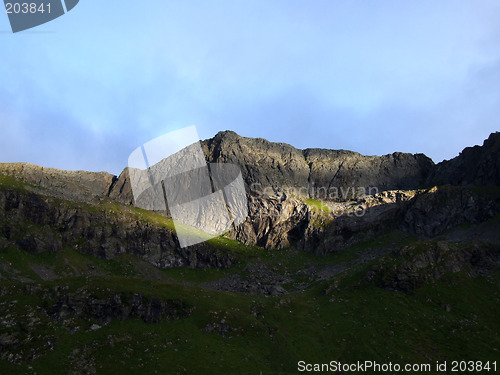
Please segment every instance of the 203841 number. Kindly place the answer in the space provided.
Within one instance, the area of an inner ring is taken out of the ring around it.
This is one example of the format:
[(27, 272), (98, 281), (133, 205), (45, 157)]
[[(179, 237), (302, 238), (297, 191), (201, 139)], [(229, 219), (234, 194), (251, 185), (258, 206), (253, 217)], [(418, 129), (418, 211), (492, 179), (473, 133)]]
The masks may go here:
[(496, 373), (497, 369), (497, 361), (492, 362), (488, 361), (487, 362), (477, 361), (452, 361), (451, 365), (451, 372), (462, 372), (460, 373), (468, 372), (480, 372), (485, 371), (489, 372), (491, 370)]
[(25, 14), (32, 13), (30, 14), (38, 13), (51, 12), (51, 4), (49, 3), (46, 4), (42, 3), (38, 5), (37, 3), (5, 3), (6, 9), (6, 14)]

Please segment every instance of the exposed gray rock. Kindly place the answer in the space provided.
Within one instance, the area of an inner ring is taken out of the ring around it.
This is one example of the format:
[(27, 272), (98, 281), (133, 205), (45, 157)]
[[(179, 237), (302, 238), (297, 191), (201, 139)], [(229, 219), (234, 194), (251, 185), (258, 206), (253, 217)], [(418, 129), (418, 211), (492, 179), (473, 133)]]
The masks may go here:
[(500, 132), (494, 132), (484, 142), (482, 146), (467, 147), (456, 157), (448, 161), (444, 161), (438, 164), (429, 179), (429, 183), (433, 185), (442, 185), (446, 184), (459, 185), (468, 185), (472, 184), (479, 185), (500, 185)]
[[(289, 145), (242, 137), (227, 130), (201, 143), (207, 160), (213, 163), (233, 163), (241, 168), (248, 195), (248, 218), (229, 232), (228, 236), (249, 245), (258, 245), (269, 249), (286, 247), (293, 244), (317, 254), (325, 254), (370, 238), (386, 230), (398, 227), (421, 236), (431, 237), (464, 223), (477, 223), (488, 219), (500, 211), (498, 199), (481, 195), (465, 188), (442, 188), (416, 192), (390, 189), (399, 188), (414, 189), (431, 182), (462, 184), (477, 183), (498, 183), (500, 133), (493, 133), (483, 146), (465, 149), (459, 157), (435, 166), (426, 155), (397, 153), (381, 156), (364, 156), (352, 151), (312, 149), (299, 150)], [(3, 189), (0, 193), (0, 209), (6, 220), (1, 227), (2, 246), (6, 246), (5, 240), (28, 252), (56, 251), (63, 246), (78, 246), (79, 251), (108, 259), (123, 253), (134, 254), (155, 265), (166, 268), (187, 265), (198, 268), (208, 264), (224, 268), (234, 261), (213, 251), (211, 247), (204, 244), (181, 250), (173, 230), (161, 226), (149, 225), (113, 212), (98, 211), (82, 206), (59, 205), (41, 195), (53, 196), (71, 201), (94, 203), (108, 198), (126, 205), (134, 205), (128, 167), (117, 177), (106, 173), (72, 172), (40, 167), (29, 164), (0, 164), (0, 172), (30, 185), (25, 188), (37, 194), (22, 194), (16, 190)], [(334, 209), (348, 214), (320, 213), (303, 202), (310, 196), (320, 199)], [(46, 231), (22, 231), (20, 225), (24, 221), (50, 228)], [(358, 187), (373, 195), (366, 196), (357, 190)], [(354, 210), (363, 210), (363, 215), (353, 215)]]
[(500, 196), (480, 194), (468, 188), (451, 186), (435, 187), (417, 195), (405, 213), (402, 223), (402, 229), (420, 236), (429, 237), (433, 237), (442, 233), (450, 229), (466, 223), (479, 223), (487, 220), (497, 214), (500, 210)]
[[(395, 153), (381, 157), (375, 156), (364, 156), (356, 152), (341, 150), (312, 149), (300, 150), (283, 143), (273, 143), (259, 138), (255, 139), (242, 137), (231, 131), (220, 132), (213, 138), (202, 142), (209, 162), (228, 163), (239, 165), (242, 170), (244, 180), (250, 189), (271, 186), (277, 190), (282, 191), (289, 187), (303, 188), (311, 193), (313, 187), (327, 189), (334, 188), (347, 190), (348, 187), (364, 188), (377, 187), (379, 191), (394, 189), (414, 189), (422, 186), (435, 165), (432, 160), (422, 154)], [(324, 197), (317, 197), (329, 199), (329, 193)]]
[(283, 193), (272, 196), (265, 196), (257, 197), (250, 195), (248, 204), (249, 208), (249, 215), (245, 221), (228, 234), (229, 237), (250, 245), (256, 245), (268, 248), (282, 248), (290, 246), (292, 242), (296, 242), (304, 230), (308, 220), (308, 208), (303, 202), (297, 199)]
[(28, 163), (0, 163), (0, 173), (14, 178), (27, 184), (40, 188), (46, 194), (69, 200), (87, 202), (92, 202), (107, 196), (111, 187), (116, 179), (116, 177), (106, 172), (66, 171), (53, 168), (47, 168)]
[(131, 183), (129, 173), (128, 167), (127, 166), (117, 178), (110, 188), (109, 191), (109, 197), (123, 204), (129, 205), (133, 205), (134, 201)]
[[(400, 219), (415, 195), (414, 191), (398, 191), (379, 192), (373, 196), (336, 204), (335, 212), (321, 215), (317, 218), (318, 214), (313, 212), (311, 214), (312, 219), (308, 224), (300, 243), (303, 249), (321, 255), (334, 252), (345, 247), (369, 240), (375, 236), (398, 227)], [(318, 219), (324, 220), (318, 223)]]
[(6, 239), (3, 246), (13, 245), (23, 250), (35, 253), (47, 251), (56, 251), (63, 247), (71, 247), (82, 253), (105, 259), (111, 259), (122, 254), (132, 254), (161, 268), (184, 266), (195, 268), (211, 267), (226, 268), (238, 261), (230, 252), (221, 250), (207, 243), (202, 243), (186, 248), (181, 248), (173, 230), (163, 225), (155, 225), (124, 211), (108, 209), (104, 206), (100, 208), (83, 204), (78, 204), (57, 200), (21, 190), (0, 188), (0, 235)]

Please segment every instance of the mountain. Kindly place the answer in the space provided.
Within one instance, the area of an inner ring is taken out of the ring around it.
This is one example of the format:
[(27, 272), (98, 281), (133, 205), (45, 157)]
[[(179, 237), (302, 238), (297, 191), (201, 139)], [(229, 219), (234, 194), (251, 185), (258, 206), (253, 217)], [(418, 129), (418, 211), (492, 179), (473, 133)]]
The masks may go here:
[[(484, 221), (498, 213), (500, 202), (493, 196), (483, 194), (472, 186), (473, 181), (483, 185), (497, 185), (500, 133), (493, 133), (482, 147), (467, 148), (457, 158), (435, 165), (426, 155), (397, 153), (381, 156), (363, 156), (355, 152), (313, 149), (299, 150), (289, 145), (242, 137), (231, 131), (219, 132), (214, 138), (201, 142), (207, 161), (211, 163), (234, 163), (241, 169), (248, 196), (249, 215), (245, 222), (229, 231), (228, 237), (251, 246), (261, 246), (269, 249), (286, 247), (291, 245), (320, 254), (332, 252), (395, 228), (428, 238), (433, 237), (459, 225)], [(94, 204), (100, 202), (113, 202), (134, 206), (134, 201), (127, 168), (117, 177), (104, 172), (63, 171), (26, 164), (1, 164), (0, 172), (26, 184), (37, 192), (64, 200)], [(122, 244), (109, 244), (108, 237), (93, 233), (78, 233), (90, 241), (88, 246), (110, 256), (125, 252), (139, 254), (133, 241)], [(165, 262), (160, 254), (169, 253), (167, 248), (182, 252), (171, 230), (161, 244), (170, 243), (166, 248), (159, 248), (153, 240), (157, 262)], [(59, 210), (59, 215), (76, 215), (72, 221), (86, 223), (104, 219), (76, 211), (69, 214)], [(30, 212), (41, 210), (42, 222), (47, 222), (46, 211), (51, 209), (50, 205), (29, 207), (30, 203), (26, 203)], [(128, 229), (130, 219), (124, 220), (123, 226)], [(68, 219), (52, 218), (51, 225), (58, 221)], [(353, 215), (354, 210), (358, 210), (364, 215)], [(153, 238), (141, 232), (138, 236)], [(431, 189), (437, 181), (440, 187)], [(146, 246), (145, 252), (154, 250)]]
[(444, 161), (438, 164), (429, 178), (430, 182), (435, 185), (451, 184), (454, 185), (468, 185), (472, 184), (479, 185), (500, 185), (500, 132), (494, 132), (484, 142), (482, 146), (467, 147), (456, 157), (448, 161)]
[(434, 165), (431, 159), (422, 154), (395, 153), (382, 156), (364, 156), (356, 152), (341, 150), (311, 149), (299, 150), (289, 145), (281, 143), (272, 143), (263, 139), (256, 139), (240, 137), (233, 131), (220, 132), (213, 138), (203, 142), (208, 162), (215, 162), (234, 163), (242, 168), (243, 176), (248, 186), (257, 183), (263, 186), (271, 186), (279, 189), (283, 187), (308, 187), (310, 191), (313, 186), (329, 188), (333, 187), (346, 189), (352, 186), (370, 187), (375, 185), (379, 190), (412, 189), (419, 187), (423, 184)]
[(242, 137), (227, 130), (201, 143), (208, 163), (235, 163), (241, 170), (247, 194), (249, 217), (224, 235), (188, 248), (180, 248), (171, 219), (166, 212), (152, 212), (135, 207), (128, 167), (118, 177), (105, 172), (65, 171), (24, 163), (0, 164), (0, 366), (7, 373), (70, 374), (161, 373), (296, 373), (298, 360), (321, 363), (375, 360), (381, 363), (434, 363), (452, 358), (488, 362), (498, 356), (500, 261), (500, 234), (499, 133), (493, 133), (482, 145), (466, 149), (454, 159), (435, 164), (426, 155), (398, 153), (381, 156), (364, 156), (348, 150), (297, 149), (289, 145)]

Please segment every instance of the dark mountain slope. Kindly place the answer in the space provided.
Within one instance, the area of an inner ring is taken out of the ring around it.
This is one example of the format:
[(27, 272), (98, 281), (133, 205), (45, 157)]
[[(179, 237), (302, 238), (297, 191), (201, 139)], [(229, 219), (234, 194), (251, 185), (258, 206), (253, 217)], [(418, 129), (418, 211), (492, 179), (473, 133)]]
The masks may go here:
[(317, 188), (341, 188), (346, 189), (353, 186), (362, 188), (377, 187), (379, 191), (395, 189), (414, 189), (422, 186), (435, 166), (432, 160), (422, 154), (395, 153), (382, 156), (364, 156), (356, 152), (341, 150), (311, 149), (300, 150), (283, 143), (273, 143), (259, 138), (255, 139), (242, 137), (231, 131), (220, 132), (213, 138), (203, 142), (208, 162), (224, 162), (238, 164), (242, 169), (244, 179), (248, 186), (257, 183), (263, 186), (271, 186), (279, 190), (288, 187), (298, 187), (303, 188), (310, 192), (313, 186)]
[[(435, 166), (430, 159), (420, 154), (414, 155), (398, 153), (382, 156), (362, 156), (356, 152), (312, 149), (301, 151), (289, 145), (242, 137), (233, 132), (219, 132), (214, 138), (201, 142), (209, 162), (231, 162), (240, 166), (249, 192), (248, 201), (249, 217), (229, 233), (229, 237), (249, 245), (256, 245), (268, 248), (281, 248), (293, 245), (320, 254), (338, 251), (342, 247), (368, 239), (381, 232), (397, 228), (426, 237), (433, 237), (464, 223), (478, 223), (494, 216), (499, 210), (498, 191), (475, 189), (464, 187), (415, 190), (427, 181), (458, 184), (475, 183), (496, 183), (499, 152), (498, 133), (491, 135), (484, 145), (465, 150), (455, 159)], [(22, 183), (25, 190), (70, 201), (84, 202), (94, 204), (111, 199), (126, 205), (134, 204), (127, 168), (117, 177), (106, 173), (72, 172), (40, 167), (29, 164), (0, 164), (0, 173)], [(108, 253), (137, 253), (135, 241), (125, 246), (116, 240), (112, 245), (108, 237), (98, 243), (90, 241)], [(178, 244), (172, 239), (168, 248), (161, 250), (162, 255), (178, 249)], [(353, 188), (365, 188), (369, 196), (359, 195)], [(386, 190), (391, 187), (405, 187), (409, 190)], [(151, 229), (138, 229), (139, 233), (145, 233)], [(81, 234), (89, 240), (88, 234)], [(363, 215), (353, 214), (357, 211)]]
[(436, 166), (429, 180), (431, 184), (436, 185), (450, 184), (455, 185), (467, 185), (471, 184), (480, 185), (500, 185), (500, 132), (494, 132), (484, 142), (482, 146), (467, 147), (456, 157), (448, 161), (443, 161)]
[[(170, 218), (134, 207), (126, 169), (118, 178), (105, 173), (66, 172), (23, 164), (0, 165), (0, 369), (7, 374), (270, 374), (297, 373), (297, 361), (309, 363), (351, 362), (371, 360), (381, 363), (419, 363), (435, 367), (436, 361), (469, 360), (495, 372), (500, 344), (498, 310), (500, 303), (498, 226), (500, 206), (498, 186), (443, 186), (414, 190), (388, 190), (364, 197), (345, 197), (336, 201), (295, 196), (281, 189), (304, 181), (343, 187), (353, 182), (391, 186), (418, 186), (427, 173), (427, 159), (417, 156), (395, 154), (382, 157), (364, 157), (348, 151), (307, 150), (299, 151), (288, 146), (237, 137), (231, 133), (206, 147), (209, 160), (241, 162), (247, 184), (257, 182), (275, 187), (264, 194), (249, 194), (249, 218), (227, 235), (244, 243), (284, 249), (272, 252), (222, 237), (180, 250)], [(480, 148), (480, 154), (494, 154), (494, 149)], [(418, 237), (436, 237), (424, 242)], [(234, 137), (232, 147), (226, 137)]]

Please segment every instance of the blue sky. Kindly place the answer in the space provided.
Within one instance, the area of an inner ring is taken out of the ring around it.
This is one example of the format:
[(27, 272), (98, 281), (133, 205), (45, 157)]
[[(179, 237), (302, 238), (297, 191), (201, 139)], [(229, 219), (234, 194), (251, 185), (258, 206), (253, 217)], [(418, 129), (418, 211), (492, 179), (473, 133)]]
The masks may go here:
[(371, 155), (381, 155), (396, 151), (425, 153), (436, 162), (456, 156), (464, 147), (479, 144), (500, 126), (500, 1), (368, 0), (364, 1), (304, 0), (153, 1), (81, 0), (79, 5), (66, 15), (29, 31), (11, 34), (6, 14), (0, 15), (0, 162), (24, 161), (64, 169), (104, 170), (117, 174), (126, 166), (128, 156), (135, 148), (153, 138), (184, 126), (196, 125), (201, 139), (211, 137), (221, 130), (233, 130), (243, 136), (260, 137), (291, 144), (299, 148), (315, 147), (352, 150)]

